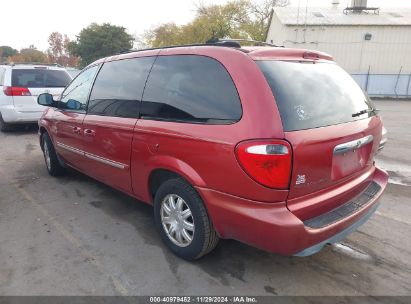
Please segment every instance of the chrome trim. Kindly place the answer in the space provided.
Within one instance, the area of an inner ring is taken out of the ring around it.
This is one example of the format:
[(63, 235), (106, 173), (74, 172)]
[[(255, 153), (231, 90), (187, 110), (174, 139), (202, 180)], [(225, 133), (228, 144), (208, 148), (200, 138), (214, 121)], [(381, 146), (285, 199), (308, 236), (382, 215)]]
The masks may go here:
[(372, 135), (369, 135), (362, 138), (348, 142), (335, 146), (333, 153), (334, 155), (343, 154), (360, 148), (365, 145), (370, 143), (374, 140)]
[(81, 150), (64, 144), (59, 142), (57, 142), (57, 146), (64, 149), (77, 154), (80, 155), (84, 156), (88, 158), (99, 162), (108, 165), (112, 166), (119, 169), (125, 169), (129, 166), (125, 164), (124, 164), (101, 157)]
[(127, 165), (120, 163), (104, 158), (95, 155), (90, 153), (85, 152), (84, 156), (91, 159), (114, 167), (120, 169), (124, 169), (128, 166)]
[(84, 156), (84, 151), (81, 150), (64, 144), (59, 142), (57, 142), (57, 146), (64, 149), (77, 154)]

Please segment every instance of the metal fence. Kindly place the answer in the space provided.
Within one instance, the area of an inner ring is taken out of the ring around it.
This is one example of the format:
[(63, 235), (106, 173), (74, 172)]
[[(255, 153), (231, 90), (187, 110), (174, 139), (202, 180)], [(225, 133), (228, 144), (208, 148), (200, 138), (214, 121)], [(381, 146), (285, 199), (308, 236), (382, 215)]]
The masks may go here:
[(404, 98), (411, 98), (411, 74), (406, 75), (402, 74), (352, 74), (352, 76), (362, 89), (367, 92), (370, 97), (381, 97)]

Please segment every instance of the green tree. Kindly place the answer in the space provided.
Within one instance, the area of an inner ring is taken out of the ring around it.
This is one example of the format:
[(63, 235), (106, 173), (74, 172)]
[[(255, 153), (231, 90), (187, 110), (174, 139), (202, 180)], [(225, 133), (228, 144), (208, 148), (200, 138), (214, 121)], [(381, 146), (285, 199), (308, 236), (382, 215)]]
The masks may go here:
[(179, 43), (180, 36), (181, 36), (180, 32), (181, 28), (174, 23), (165, 23), (146, 32), (145, 36), (150, 46), (155, 47), (163, 46), (167, 45), (171, 45)]
[(162, 24), (146, 32), (145, 36), (147, 44), (156, 47), (171, 45), (198, 43), (203, 43), (209, 39), (222, 38), (237, 38), (250, 39), (264, 41), (269, 24), (272, 12), (274, 6), (283, 6), (288, 4), (288, 0), (234, 0), (222, 5), (207, 5), (199, 4), (197, 7), (197, 13), (195, 19), (191, 22), (185, 25), (179, 26), (173, 23)]
[(67, 48), (71, 55), (80, 57), (80, 65), (84, 67), (85, 66), (100, 58), (115, 54), (125, 50), (128, 50), (132, 48), (134, 39), (133, 36), (127, 33), (124, 27), (117, 26), (106, 23), (100, 25), (93, 22), (91, 25), (83, 29), (77, 37), (77, 40), (68, 43)]
[(249, 2), (245, 0), (239, 0), (235, 1), (231, 1), (223, 5), (208, 5), (210, 6), (200, 5), (197, 9), (197, 17), (192, 24), (193, 25), (201, 24), (206, 33), (209, 38), (228, 38), (232, 37), (239, 38), (247, 38), (247, 34), (242, 30), (241, 25), (249, 21), (248, 8)]
[(231, 1), (224, 5), (210, 5), (206, 6), (201, 4), (197, 7), (197, 13), (195, 19), (191, 22), (185, 25), (179, 26), (173, 23), (162, 24), (148, 31), (145, 36), (147, 44), (153, 47), (158, 47), (170, 45), (174, 45), (196, 43), (202, 43), (212, 38), (224, 38), (228, 37), (245, 38), (247, 35), (241, 32), (240, 25), (248, 20), (248, 0), (237, 0)]
[(21, 51), (9, 59), (13, 62), (28, 62), (45, 63), (49, 63), (48, 55), (43, 52), (38, 50), (32, 45), (30, 45), (29, 48), (24, 48), (20, 50)]
[(0, 46), (0, 57), (7, 58), (15, 55), (19, 52), (17, 50), (12, 48), (13, 47), (7, 46)]

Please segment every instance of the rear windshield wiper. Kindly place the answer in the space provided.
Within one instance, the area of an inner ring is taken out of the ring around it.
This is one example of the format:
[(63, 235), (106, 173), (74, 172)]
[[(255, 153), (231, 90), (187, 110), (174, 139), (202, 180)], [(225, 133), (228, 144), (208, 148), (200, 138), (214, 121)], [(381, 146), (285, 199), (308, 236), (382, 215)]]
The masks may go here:
[(373, 108), (371, 109), (365, 109), (353, 114), (352, 113), (352, 117), (357, 117), (367, 113), (376, 113), (377, 109)]

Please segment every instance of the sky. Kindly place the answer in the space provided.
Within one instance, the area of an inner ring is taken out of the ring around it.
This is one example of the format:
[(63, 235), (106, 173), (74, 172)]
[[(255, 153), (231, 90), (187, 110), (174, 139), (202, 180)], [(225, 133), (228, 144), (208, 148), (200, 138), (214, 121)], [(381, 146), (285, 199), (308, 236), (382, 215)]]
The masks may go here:
[[(2, 15), (0, 19), (0, 45), (8, 45), (14, 48), (19, 49), (33, 45), (44, 52), (48, 47), (48, 36), (55, 31), (68, 35), (70, 39), (74, 39), (81, 29), (93, 22), (100, 23), (107, 22), (127, 28), (128, 32), (133, 35), (140, 35), (150, 28), (165, 22), (173, 22), (177, 24), (184, 24), (192, 20), (195, 16), (196, 7), (200, 1), (205, 4), (223, 4), (229, 0), (120, 0), (110, 1), (102, 0), (98, 1), (76, 0), (65, 1), (57, 0), (22, 0), (18, 1), (6, 1), (1, 4)], [(411, 0), (368, 0), (368, 6), (391, 7), (411, 7)], [(330, 6), (331, 0), (292, 0), (290, 5), (297, 6), (299, 2), (304, 7), (308, 2), (308, 6)], [(349, 0), (340, 0), (340, 7), (346, 7)]]

